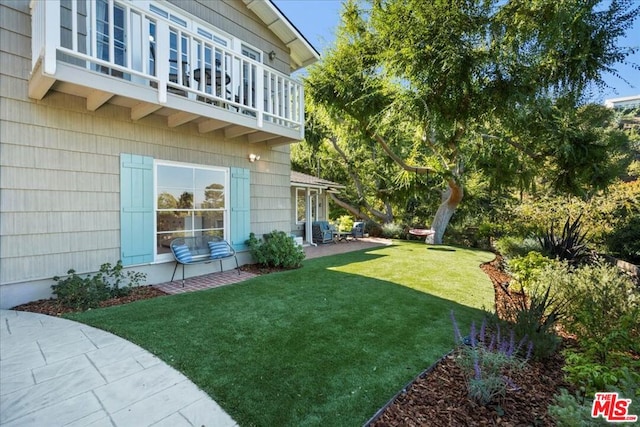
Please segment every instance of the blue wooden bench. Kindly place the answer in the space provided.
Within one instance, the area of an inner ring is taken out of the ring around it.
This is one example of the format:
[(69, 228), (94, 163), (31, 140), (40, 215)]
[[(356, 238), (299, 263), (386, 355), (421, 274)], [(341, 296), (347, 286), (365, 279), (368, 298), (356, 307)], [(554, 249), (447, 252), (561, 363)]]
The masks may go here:
[(170, 245), (171, 250), (176, 262), (171, 282), (173, 282), (178, 265), (182, 265), (182, 284), (184, 288), (184, 271), (185, 265), (209, 263), (219, 259), (220, 265), (220, 271), (223, 271), (222, 260), (228, 258), (235, 257), (236, 265), (239, 275), (240, 273), (238, 262), (235, 251), (229, 243), (217, 236), (200, 236), (182, 237), (173, 239)]

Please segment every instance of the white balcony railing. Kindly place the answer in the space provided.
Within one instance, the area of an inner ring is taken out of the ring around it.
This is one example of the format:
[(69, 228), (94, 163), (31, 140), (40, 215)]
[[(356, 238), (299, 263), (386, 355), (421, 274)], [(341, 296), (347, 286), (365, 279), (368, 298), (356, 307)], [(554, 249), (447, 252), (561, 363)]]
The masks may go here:
[(222, 109), (254, 118), (256, 129), (262, 128), (265, 123), (299, 131), (303, 136), (304, 100), (302, 85), (290, 77), (227, 47), (215, 36), (217, 29), (198, 23), (197, 27), (189, 26), (171, 16), (162, 16), (147, 2), (103, 0), (33, 0), (31, 4), (32, 16), (32, 67), (34, 71), (40, 60), (44, 75), (55, 78), (57, 63), (62, 62), (99, 75), (119, 78), (157, 92), (157, 104), (168, 104), (168, 93), (205, 104), (213, 109)]

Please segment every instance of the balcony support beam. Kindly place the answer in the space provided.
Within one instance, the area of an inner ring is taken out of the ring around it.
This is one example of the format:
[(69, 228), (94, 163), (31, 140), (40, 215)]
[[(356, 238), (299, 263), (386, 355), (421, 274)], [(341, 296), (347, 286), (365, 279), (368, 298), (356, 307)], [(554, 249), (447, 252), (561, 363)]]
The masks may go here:
[(172, 128), (177, 127), (184, 124), (194, 120), (199, 117), (197, 114), (190, 113), (185, 111), (180, 111), (168, 116), (168, 127)]
[(43, 99), (48, 92), (56, 81), (56, 79), (43, 74), (43, 69), (42, 71), (43, 63), (42, 58), (40, 58), (37, 63), (31, 75), (29, 83), (28, 92), (28, 96), (33, 99), (39, 100)]
[(225, 129), (225, 138), (228, 139), (232, 139), (251, 133), (256, 131), (254, 129), (243, 126), (231, 126)]
[(95, 90), (88, 94), (86, 101), (88, 111), (95, 111), (99, 108), (110, 99), (113, 97), (113, 93), (106, 92), (98, 90)]
[(266, 141), (266, 145), (269, 147), (273, 147), (277, 146), (288, 145), (297, 141), (284, 137), (279, 137), (277, 138)]
[(221, 129), (229, 125), (229, 123), (227, 122), (214, 119), (209, 119), (199, 124), (198, 127), (200, 133), (206, 133)]
[(147, 116), (163, 107), (157, 104), (147, 103), (143, 102), (136, 105), (131, 108), (131, 120), (135, 121), (139, 120)]
[(252, 134), (248, 135), (248, 142), (251, 143), (257, 143), (266, 141), (277, 138), (280, 136), (269, 133), (261, 132), (257, 132)]

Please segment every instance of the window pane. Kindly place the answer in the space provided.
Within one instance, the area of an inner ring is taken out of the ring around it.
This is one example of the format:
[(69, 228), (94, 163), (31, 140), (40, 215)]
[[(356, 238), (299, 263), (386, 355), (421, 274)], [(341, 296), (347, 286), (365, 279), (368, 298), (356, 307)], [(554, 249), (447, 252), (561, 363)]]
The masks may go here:
[(176, 187), (191, 188), (193, 184), (193, 169), (191, 168), (163, 165), (159, 165), (157, 169), (158, 173), (157, 181), (159, 186), (164, 187)]
[[(191, 224), (190, 214), (187, 212), (157, 212), (157, 232), (166, 232), (181, 231), (186, 229), (187, 223)], [(189, 218), (187, 221), (187, 216)]]
[(303, 189), (297, 189), (296, 194), (296, 200), (297, 222), (306, 222), (306, 208), (305, 197), (306, 191)]
[(210, 209), (224, 208), (224, 172), (218, 171), (195, 169), (195, 208)]
[(213, 229), (224, 230), (224, 212), (220, 211), (196, 211), (195, 214), (197, 217), (197, 222), (200, 224), (200, 228), (204, 230), (209, 229)]
[(158, 187), (158, 209), (191, 209), (195, 206), (193, 202), (194, 196), (191, 189), (177, 188), (166, 188)]

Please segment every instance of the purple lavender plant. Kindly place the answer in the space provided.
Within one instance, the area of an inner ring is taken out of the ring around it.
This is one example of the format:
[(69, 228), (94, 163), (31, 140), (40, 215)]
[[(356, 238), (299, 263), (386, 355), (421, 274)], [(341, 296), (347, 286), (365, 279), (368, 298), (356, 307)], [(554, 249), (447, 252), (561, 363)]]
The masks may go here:
[(454, 311), (452, 310), (451, 309), (450, 315), (452, 322), (454, 330), (454, 336), (456, 344), (460, 345), (463, 341), (463, 338), (454, 315)]
[(507, 357), (511, 357), (514, 353), (515, 349), (515, 333), (513, 329), (510, 330), (510, 335), (508, 348), (506, 354)]
[(485, 345), (486, 322), (486, 317), (484, 317), (482, 322), (480, 330), (480, 336), (479, 338), (481, 345)]
[(533, 350), (533, 345), (534, 347), (533, 341), (530, 341), (528, 347), (528, 348), (525, 359), (528, 360), (529, 360), (532, 354)]
[(476, 329), (475, 322), (472, 322), (471, 326), (470, 335), (470, 340), (471, 346), (472, 348), (476, 348), (477, 344), (476, 333)]
[(481, 380), (482, 376), (481, 373), (481, 369), (479, 365), (479, 357), (477, 352), (474, 352), (473, 357), (473, 366), (476, 380)]

